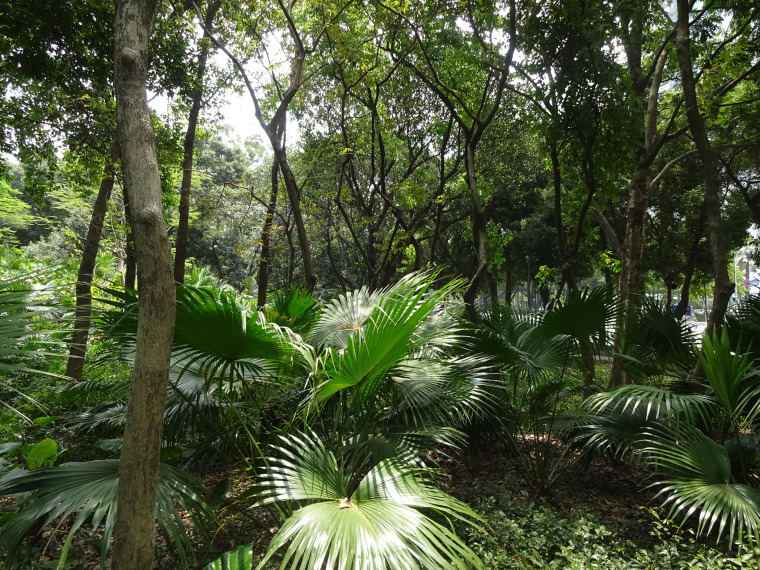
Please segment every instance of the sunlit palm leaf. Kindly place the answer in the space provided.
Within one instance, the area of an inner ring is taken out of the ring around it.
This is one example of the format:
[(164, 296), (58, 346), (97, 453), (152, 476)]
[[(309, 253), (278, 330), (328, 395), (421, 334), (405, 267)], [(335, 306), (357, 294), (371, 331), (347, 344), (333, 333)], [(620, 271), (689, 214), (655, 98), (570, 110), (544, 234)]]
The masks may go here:
[(282, 439), (282, 445), (276, 449), (283, 457), (272, 461), (270, 474), (265, 475), (261, 504), (282, 500), (318, 501), (301, 507), (285, 522), (272, 540), (268, 551), (259, 568), (278, 550), (286, 548), (281, 568), (330, 568), (336, 570), (386, 570), (430, 568), (450, 569), (459, 568), (485, 568), (477, 556), (448, 528), (425, 516), (419, 509), (428, 509), (443, 515), (473, 524), (480, 518), (465, 505), (442, 492), (424, 483), (417, 472), (394, 461), (384, 460), (369, 471), (356, 488), (351, 487), (352, 476), (344, 473), (335, 458), (315, 436), (298, 435)]
[(318, 346), (325, 344), (341, 348), (346, 348), (348, 338), (360, 331), (369, 317), (378, 305), (383, 295), (383, 291), (377, 291), (370, 294), (365, 286), (359, 290), (345, 293), (332, 300), (322, 312), (308, 338), (311, 343)]
[(706, 394), (678, 394), (666, 388), (643, 385), (624, 385), (612, 390), (598, 393), (589, 397), (585, 403), (586, 408), (591, 412), (597, 414), (605, 412), (612, 414), (633, 414), (640, 412), (646, 420), (667, 418), (675, 414), (693, 422), (697, 417), (706, 422), (714, 410), (715, 399)]
[(251, 570), (253, 562), (253, 544), (249, 544), (240, 547), (230, 552), (225, 553), (215, 561), (206, 565), (205, 570)]
[[(340, 390), (353, 386), (359, 386), (358, 403), (374, 398), (386, 373), (425, 343), (425, 337), (416, 337), (417, 330), (431, 315), (439, 302), (461, 286), (460, 282), (452, 282), (435, 291), (430, 290), (434, 275), (426, 273), (408, 275), (391, 289), (379, 296), (379, 302), (364, 323), (361, 333), (349, 336), (344, 350), (331, 352), (330, 358), (325, 360), (324, 371), (328, 378), (319, 389), (319, 399), (325, 400)], [(331, 307), (327, 307), (322, 318), (329, 316)]]

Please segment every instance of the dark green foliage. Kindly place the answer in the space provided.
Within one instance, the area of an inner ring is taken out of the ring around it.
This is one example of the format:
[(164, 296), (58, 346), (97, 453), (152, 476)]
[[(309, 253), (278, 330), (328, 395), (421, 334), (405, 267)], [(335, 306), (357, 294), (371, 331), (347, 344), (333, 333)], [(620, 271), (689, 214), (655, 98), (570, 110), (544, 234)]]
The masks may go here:
[[(22, 540), (31, 533), (35, 535), (54, 521), (75, 515), (60, 557), (60, 565), (65, 561), (74, 535), (82, 525), (91, 524), (93, 533), (103, 525), (103, 538), (99, 541), (102, 565), (109, 547), (115, 521), (119, 460), (102, 460), (83, 463), (69, 463), (58, 466), (27, 471), (15, 469), (0, 479), (0, 494), (14, 495), (21, 505), (18, 514), (7, 520), (0, 530), (0, 542), (8, 551), (7, 564), (18, 564), (23, 558)], [(193, 477), (180, 469), (162, 463), (160, 467), (156, 507), (156, 518), (159, 528), (167, 543), (185, 564), (193, 557), (191, 540), (185, 529), (183, 517), (177, 507), (194, 514), (195, 527), (208, 539), (211, 526), (216, 516), (205, 503), (203, 489)]]

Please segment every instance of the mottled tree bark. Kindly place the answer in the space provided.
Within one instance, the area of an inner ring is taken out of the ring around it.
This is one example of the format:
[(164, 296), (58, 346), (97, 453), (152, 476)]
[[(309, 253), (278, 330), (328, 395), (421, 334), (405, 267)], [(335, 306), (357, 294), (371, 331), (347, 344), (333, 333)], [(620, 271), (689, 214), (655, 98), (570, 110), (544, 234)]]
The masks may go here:
[(115, 67), (115, 86), (117, 101), (117, 119), (124, 177), (130, 193), (137, 265), (139, 302), (136, 350), (120, 464), (118, 503), (114, 535), (113, 570), (152, 569), (154, 561), (156, 495), (164, 408), (175, 314), (175, 292), (169, 242), (163, 217), (161, 188), (151, 116), (146, 97), (147, 79), (148, 43), (157, 0), (118, 0), (117, 5)]
[(266, 304), (271, 250), (271, 231), (273, 224), (273, 219), (276, 208), (279, 186), (278, 174), (279, 168), (277, 161), (273, 160), (271, 171), (271, 191), (261, 236), (261, 247), (259, 267), (257, 277), (257, 286), (258, 290), (257, 299), (257, 307), (260, 311)]
[(125, 251), (125, 264), (124, 287), (128, 289), (134, 289), (136, 285), (136, 268), (135, 251), (134, 236), (132, 220), (132, 211), (128, 189), (125, 180), (123, 188), (123, 199), (126, 228)]

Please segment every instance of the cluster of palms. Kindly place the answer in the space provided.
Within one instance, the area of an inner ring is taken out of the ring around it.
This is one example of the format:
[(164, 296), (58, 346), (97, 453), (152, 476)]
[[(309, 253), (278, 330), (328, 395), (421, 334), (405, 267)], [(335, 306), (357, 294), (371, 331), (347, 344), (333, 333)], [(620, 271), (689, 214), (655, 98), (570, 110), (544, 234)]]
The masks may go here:
[[(619, 356), (629, 376), (641, 382), (603, 392), (596, 384), (595, 362), (609, 343), (608, 330), (619, 312), (614, 295), (608, 288), (572, 292), (547, 313), (521, 315), (504, 306), (494, 307), (477, 327), (463, 322), (456, 298), (461, 282), (439, 283), (434, 273), (410, 274), (388, 290), (348, 292), (323, 305), (299, 289), (276, 293), (262, 313), (234, 294), (207, 287), (180, 288), (164, 434), (166, 457), (183, 468), (231, 457), (247, 461), (258, 475), (250, 479), (256, 506), (275, 505), (283, 521), (261, 565), (278, 552), (281, 568), (448, 568), (483, 567), (478, 558), (455, 533), (458, 522), (478, 526), (480, 519), (470, 508), (436, 488), (436, 459), (466, 448), (475, 463), (482, 440), (499, 437), (510, 446), (517, 467), (536, 492), (544, 492), (583, 455), (594, 453), (637, 454), (648, 459), (658, 474), (666, 504), (685, 520), (696, 513), (699, 531), (760, 531), (760, 502), (757, 487), (755, 422), (760, 411), (760, 389), (752, 370), (760, 320), (760, 304), (750, 303), (712, 340), (705, 338), (699, 351), (685, 328), (657, 306), (647, 304), (620, 344)], [(76, 513), (61, 559), (65, 558), (73, 534), (84, 524), (100, 530), (104, 560), (114, 522), (118, 458), (35, 469), (10, 469), (0, 480), (0, 494), (17, 496), (20, 512), (0, 527), (0, 540), (11, 560), (19, 560), (24, 537)], [(165, 463), (156, 508), (159, 527), (184, 562), (192, 557), (191, 543), (179, 509), (193, 513), (194, 526), (201, 534), (212, 532), (224, 488), (208, 495), (185, 470)], [(131, 361), (136, 327), (135, 294), (109, 289), (107, 310), (100, 311), (98, 332), (105, 348), (93, 371), (106, 360)], [(100, 396), (100, 403), (71, 422), (73, 427), (117, 436), (124, 420), (123, 381), (93, 379), (69, 389)], [(41, 315), (7, 303), (0, 298), (0, 324), (16, 327), (0, 329), (0, 349), (15, 351)], [(248, 545), (226, 555), (209, 567), (251, 567), (252, 549)], [(119, 440), (116, 436), (103, 445), (118, 454)]]

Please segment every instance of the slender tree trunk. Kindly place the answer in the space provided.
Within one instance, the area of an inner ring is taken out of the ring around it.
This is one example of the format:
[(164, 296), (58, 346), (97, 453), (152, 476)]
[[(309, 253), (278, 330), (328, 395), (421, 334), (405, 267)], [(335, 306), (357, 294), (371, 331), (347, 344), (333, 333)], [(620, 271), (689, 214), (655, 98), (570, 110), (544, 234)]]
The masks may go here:
[(156, 494), (165, 401), (175, 315), (175, 292), (169, 241), (164, 221), (161, 188), (151, 116), (147, 101), (147, 78), (148, 44), (157, 0), (119, 0), (117, 4), (115, 66), (115, 86), (117, 102), (117, 120), (124, 175), (131, 197), (138, 274), (139, 300), (136, 351), (120, 463), (118, 503), (114, 534), (113, 570), (151, 569), (154, 563)]
[[(184, 283), (187, 252), (189, 221), (190, 201), (193, 167), (193, 155), (197, 124), (202, 102), (202, 90), (199, 89), (195, 94), (188, 119), (188, 124), (184, 140), (183, 173), (180, 191), (179, 216), (175, 246), (174, 273), (174, 281), (179, 284)], [(201, 56), (203, 65), (205, 68), (205, 54), (202, 50)]]
[(304, 268), (306, 288), (310, 291), (313, 291), (316, 284), (317, 278), (311, 252), (310, 243), (306, 229), (302, 213), (298, 185), (294, 175), (289, 165), (285, 151), (280, 145), (273, 142), (275, 157), (282, 173), (290, 204), (300, 248)]
[(705, 206), (707, 218), (707, 232), (712, 256), (715, 285), (713, 295), (713, 305), (707, 321), (706, 333), (711, 335), (714, 327), (721, 325), (729, 302), (735, 286), (730, 279), (727, 267), (727, 259), (722, 231), (720, 185), (719, 181), (717, 157), (708, 137), (703, 118), (700, 114), (692, 68), (692, 60), (689, 35), (689, 20), (690, 8), (688, 0), (677, 0), (678, 14), (675, 38), (675, 43), (681, 75), (687, 119), (691, 133), (702, 162), (705, 191)]
[[(203, 98), (203, 86), (210, 49), (209, 34), (204, 32), (199, 55), (196, 81), (197, 87), (194, 93), (185, 136), (183, 150), (183, 174), (180, 191), (179, 218), (175, 247), (174, 278), (177, 283), (184, 283), (188, 236), (191, 186), (192, 186), (193, 156), (197, 126)], [(204, 29), (210, 29), (221, 2), (217, 1), (208, 5)]]
[(270, 256), (271, 254), (271, 231), (273, 224), (273, 219), (276, 208), (279, 186), (278, 173), (279, 167), (277, 161), (273, 160), (271, 171), (271, 191), (261, 236), (261, 248), (259, 268), (257, 276), (257, 285), (258, 289), (257, 300), (257, 307), (260, 311), (266, 303), (268, 284)]
[(688, 309), (690, 294), (690, 287), (696, 266), (696, 261), (699, 249), (699, 244), (705, 232), (704, 228), (706, 221), (706, 210), (703, 202), (698, 222), (693, 235), (692, 243), (686, 265), (683, 274), (684, 277), (681, 289), (679, 301), (674, 311), (674, 316), (678, 321), (685, 315)]
[(66, 375), (75, 380), (80, 380), (84, 365), (88, 341), (91, 318), (91, 286), (105, 218), (109, 199), (114, 185), (115, 174), (114, 169), (114, 162), (118, 155), (118, 144), (114, 139), (110, 154), (107, 158), (98, 194), (96, 198), (79, 268), (75, 290), (76, 294), (75, 320), (67, 365)]
[[(619, 355), (627, 327), (633, 323), (644, 296), (643, 285), (643, 255), (645, 235), (645, 228), (650, 188), (652, 181), (651, 165), (658, 151), (653, 148), (656, 135), (659, 90), (668, 52), (663, 51), (657, 62), (650, 85), (645, 117), (644, 137), (641, 146), (637, 152), (637, 168), (632, 178), (627, 213), (625, 234), (622, 246), (621, 270), (618, 281), (618, 289), (621, 299), (621, 309), (616, 318), (615, 336), (613, 344), (614, 357), (607, 387), (612, 387), (627, 383), (629, 378), (622, 368), (622, 362)], [(637, 62), (630, 73), (635, 83), (639, 76), (640, 68)], [(636, 55), (630, 54), (630, 58), (640, 58), (640, 46), (637, 46)], [(644, 85), (641, 85), (641, 97), (644, 93)]]
[(465, 162), (468, 187), (470, 191), (473, 209), (472, 218), (472, 233), (478, 261), (477, 269), (463, 295), (464, 301), (471, 319), (475, 322), (479, 321), (475, 303), (480, 282), (483, 277), (487, 279), (492, 303), (498, 303), (498, 294), (495, 280), (491, 274), (489, 266), (487, 250), (487, 229), (485, 216), (480, 198), (475, 166), (475, 147), (468, 142), (466, 149)]

